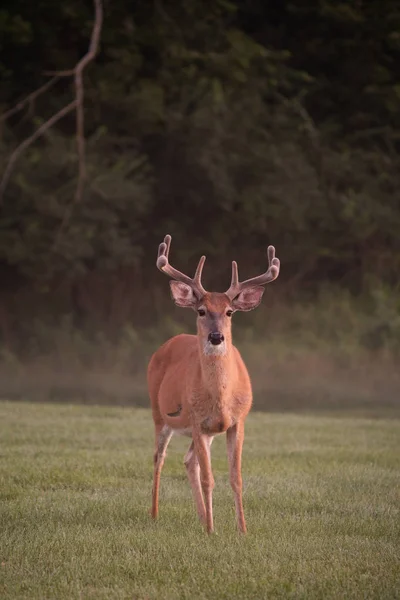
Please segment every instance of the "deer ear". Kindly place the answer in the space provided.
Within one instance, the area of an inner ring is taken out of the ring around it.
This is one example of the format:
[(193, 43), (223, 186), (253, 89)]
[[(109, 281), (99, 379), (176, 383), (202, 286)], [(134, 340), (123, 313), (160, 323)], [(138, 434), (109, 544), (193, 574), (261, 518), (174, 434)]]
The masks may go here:
[(260, 304), (264, 291), (264, 287), (260, 286), (253, 286), (255, 287), (250, 287), (240, 292), (236, 298), (234, 298), (231, 304), (234, 310), (243, 311), (249, 311), (255, 308)]
[(173, 280), (168, 283), (170, 283), (171, 293), (174, 300), (177, 306), (182, 307), (193, 308), (198, 301), (191, 287), (183, 282)]

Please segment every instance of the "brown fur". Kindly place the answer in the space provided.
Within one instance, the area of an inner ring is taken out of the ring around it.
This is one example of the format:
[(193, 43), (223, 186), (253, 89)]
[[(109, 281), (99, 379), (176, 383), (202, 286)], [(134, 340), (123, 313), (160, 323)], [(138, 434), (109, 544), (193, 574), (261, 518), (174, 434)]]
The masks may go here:
[(224, 293), (208, 293), (200, 283), (205, 256), (201, 256), (195, 275), (191, 278), (174, 268), (169, 262), (171, 235), (166, 235), (158, 250), (157, 267), (172, 279), (170, 283), (172, 296), (178, 306), (195, 309), (198, 313), (196, 336), (183, 334), (170, 339), (153, 355), (148, 368), (148, 383), (155, 426), (154, 478), (152, 500), (152, 517), (157, 518), (160, 477), (168, 444), (174, 431), (190, 435), (193, 440), (184, 460), (198, 513), (208, 532), (213, 532), (212, 495), (214, 480), (211, 468), (210, 449), (213, 436), (226, 431), (231, 486), (234, 493), (237, 521), (240, 532), (245, 533), (246, 529), (242, 500), (241, 458), (244, 436), (244, 422), (252, 403), (252, 393), (249, 375), (239, 352), (232, 344), (231, 316), (235, 310), (248, 311), (254, 309), (261, 302), (265, 284), (278, 278), (280, 263), (273, 246), (268, 247), (268, 270), (261, 275), (239, 283), (237, 263), (233, 261), (230, 288)]
[[(180, 334), (170, 339), (159, 348), (151, 358), (148, 369), (148, 383), (154, 422), (156, 427), (156, 447), (159, 434), (165, 425), (175, 431), (180, 430), (194, 437), (201, 436), (211, 436), (235, 428), (239, 424), (242, 432), (242, 424), (252, 405), (252, 393), (250, 379), (245, 365), (238, 350), (232, 343), (231, 327), (232, 319), (225, 314), (232, 304), (225, 294), (208, 293), (196, 306), (206, 308), (206, 316), (197, 318), (197, 335)], [(205, 355), (203, 349), (210, 329), (220, 331), (225, 337), (226, 355)], [(244, 517), (243, 522), (238, 524), (241, 530), (245, 530)], [(153, 517), (158, 513), (158, 507), (153, 506)], [(168, 413), (179, 413), (172, 418)]]

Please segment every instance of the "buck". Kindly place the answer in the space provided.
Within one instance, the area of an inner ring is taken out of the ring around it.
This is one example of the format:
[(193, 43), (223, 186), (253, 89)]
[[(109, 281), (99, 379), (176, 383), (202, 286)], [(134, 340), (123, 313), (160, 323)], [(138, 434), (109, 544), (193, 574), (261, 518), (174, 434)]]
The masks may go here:
[(280, 263), (273, 246), (268, 247), (269, 266), (266, 273), (239, 283), (237, 263), (233, 260), (231, 285), (225, 293), (207, 292), (200, 282), (206, 256), (201, 257), (193, 279), (171, 266), (169, 260), (171, 236), (167, 234), (158, 249), (157, 267), (171, 279), (170, 284), (173, 299), (178, 306), (192, 309), (197, 312), (197, 335), (180, 334), (168, 340), (153, 354), (148, 367), (148, 384), (155, 430), (154, 479), (152, 493), (152, 517), (157, 519), (158, 511), (160, 477), (166, 454), (167, 447), (174, 433), (190, 436), (192, 441), (184, 460), (198, 515), (208, 533), (213, 532), (212, 494), (214, 483), (210, 459), (210, 447), (215, 435), (226, 432), (230, 479), (234, 495), (238, 530), (245, 534), (246, 528), (242, 499), (241, 459), (244, 437), (244, 423), (252, 405), (252, 389), (248, 372), (239, 352), (232, 342), (231, 317), (235, 311), (250, 311), (260, 304), (264, 290), (262, 286), (276, 279), (279, 275)]

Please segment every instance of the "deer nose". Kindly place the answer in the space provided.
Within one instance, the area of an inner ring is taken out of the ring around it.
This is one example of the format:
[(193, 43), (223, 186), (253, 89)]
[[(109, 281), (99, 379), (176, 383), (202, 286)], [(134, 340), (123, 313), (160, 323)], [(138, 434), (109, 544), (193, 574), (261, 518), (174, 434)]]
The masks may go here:
[(217, 345), (221, 344), (224, 340), (224, 335), (219, 332), (213, 332), (209, 334), (208, 339), (213, 345)]

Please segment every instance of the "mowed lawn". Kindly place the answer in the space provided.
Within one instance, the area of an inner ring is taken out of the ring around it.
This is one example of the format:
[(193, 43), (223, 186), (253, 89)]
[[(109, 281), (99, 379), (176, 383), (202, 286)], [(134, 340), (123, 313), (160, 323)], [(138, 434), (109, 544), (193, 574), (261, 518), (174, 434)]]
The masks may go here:
[(0, 598), (53, 599), (77, 598), (132, 599), (333, 598), (400, 598), (400, 420), (252, 413), (247, 422), (243, 467), (248, 534), (244, 538), (236, 532), (232, 494), (228, 482), (224, 435), (213, 442), (213, 466), (216, 482), (214, 498), (216, 534), (207, 537), (197, 521), (183, 465), (183, 454), (190, 440), (177, 437), (172, 439), (161, 482), (160, 519), (152, 523), (149, 514), (152, 477), (153, 432), (150, 411), (144, 409), (17, 403), (0, 401)]

